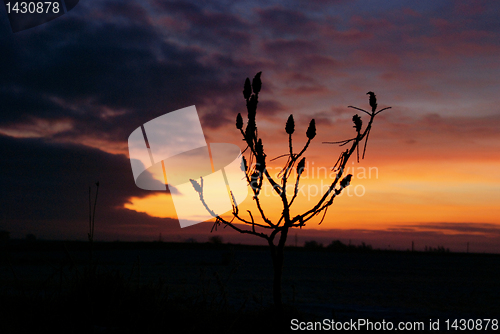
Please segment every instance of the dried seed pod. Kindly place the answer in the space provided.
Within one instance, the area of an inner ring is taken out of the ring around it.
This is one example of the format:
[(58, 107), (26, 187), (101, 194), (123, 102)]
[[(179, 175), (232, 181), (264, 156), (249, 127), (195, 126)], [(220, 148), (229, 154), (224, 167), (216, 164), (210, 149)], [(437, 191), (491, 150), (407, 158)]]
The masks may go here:
[(297, 166), (297, 174), (300, 176), (304, 170), (305, 166), (305, 157), (301, 159)]
[(254, 93), (257, 94), (260, 92), (262, 84), (260, 77), (262, 72), (258, 72), (253, 79), (252, 84), (252, 88)]
[(259, 156), (263, 155), (263, 146), (262, 139), (259, 138), (256, 145), (255, 146), (255, 150), (258, 156), (259, 154)]
[(250, 147), (253, 147), (253, 141), (255, 134), (256, 126), (254, 121), (249, 120), (245, 131), (245, 139), (247, 143)]
[(352, 174), (349, 174), (341, 180), (340, 185), (343, 188), (347, 187), (348, 186), (349, 186), (352, 176)]
[(250, 179), (250, 186), (255, 190), (259, 189), (258, 188), (258, 180), (260, 176), (260, 175), (259, 171), (254, 171), (251, 176)]
[(238, 129), (242, 129), (243, 125), (243, 121), (242, 117), (240, 113), (238, 113), (236, 120), (236, 128)]
[(248, 169), (247, 161), (245, 157), (243, 155), (241, 165), (241, 170), (246, 173)]
[(362, 127), (362, 121), (359, 115), (357, 114), (355, 115), (354, 115), (352, 119), (354, 123), (354, 125), (353, 127), (357, 130), (355, 131), (360, 132)]
[(369, 91), (367, 94), (369, 95), (369, 103), (372, 109), (372, 112), (376, 112), (375, 111), (377, 107), (377, 103), (376, 96), (374, 93), (374, 92)]
[(202, 192), (202, 188), (201, 187), (198, 183), (198, 182), (192, 179), (190, 179), (190, 181), (193, 187), (196, 192), (200, 193)]
[(250, 98), (252, 91), (251, 87), (250, 80), (249, 78), (246, 78), (244, 86), (243, 94), (245, 99), (248, 100)]
[(315, 121), (316, 120), (312, 119), (309, 124), (308, 128), (306, 132), (306, 136), (311, 140), (316, 136), (316, 130)]
[(294, 133), (294, 129), (295, 127), (293, 115), (290, 115), (288, 119), (287, 120), (285, 128), (286, 133), (290, 135)]
[(265, 155), (261, 155), (256, 158), (256, 170), (262, 175), (264, 174), (266, 167)]
[(238, 211), (238, 206), (234, 195), (232, 191), (230, 191), (232, 201), (233, 209), (237, 214)]
[(255, 120), (257, 106), (258, 100), (256, 96), (257, 95), (252, 95), (248, 101), (247, 105), (248, 115), (249, 120)]

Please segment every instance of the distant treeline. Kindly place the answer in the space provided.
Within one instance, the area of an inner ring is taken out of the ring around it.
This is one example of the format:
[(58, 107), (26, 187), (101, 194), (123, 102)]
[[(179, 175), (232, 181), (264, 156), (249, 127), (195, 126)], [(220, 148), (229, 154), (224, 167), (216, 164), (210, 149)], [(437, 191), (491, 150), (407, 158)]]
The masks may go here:
[[(218, 247), (231, 246), (237, 246), (243, 248), (258, 248), (264, 246), (225, 243), (222, 237), (218, 235), (214, 235), (209, 237), (207, 242), (202, 242), (198, 243), (197, 239), (190, 238), (180, 242), (162, 242), (161, 235), (157, 242), (144, 241), (132, 242), (122, 242), (118, 241), (110, 242), (94, 242), (95, 249), (116, 249), (121, 248), (125, 249), (136, 248), (182, 248), (186, 247), (191, 248)], [(27, 234), (24, 239), (11, 239), (9, 231), (0, 230), (0, 246), (5, 246), (9, 245), (15, 248), (18, 247), (23, 248), (37, 246), (37, 248), (43, 248), (50, 249), (54, 248), (59, 249), (59, 243), (73, 245), (75, 249), (87, 247), (87, 241), (52, 241), (48, 240), (39, 242), (37, 238), (34, 234)], [(392, 250), (375, 249), (370, 245), (363, 242), (359, 245), (345, 244), (339, 240), (335, 240), (326, 246), (314, 240), (305, 241), (303, 248), (307, 250), (321, 250), (337, 252), (360, 252), (383, 251), (396, 251)], [(443, 246), (434, 247), (425, 246), (424, 252), (437, 253), (450, 253), (450, 249)]]
[[(322, 243), (319, 243), (315, 240), (311, 240), (304, 243), (304, 248), (311, 250), (319, 250), (321, 249), (329, 251), (340, 252), (369, 252), (374, 251), (373, 247), (363, 242), (359, 245), (344, 244), (339, 240), (335, 240), (325, 247)], [(450, 252), (449, 248), (445, 248), (444, 246), (432, 247), (425, 246), (425, 252), (442, 253), (448, 253)]]
[(433, 252), (444, 253), (448, 253), (450, 252), (449, 248), (445, 248), (444, 246), (439, 246), (435, 248), (431, 247), (425, 246), (425, 252)]
[(340, 252), (369, 252), (373, 250), (372, 246), (368, 245), (363, 242), (359, 245), (350, 245), (352, 244), (347, 245), (343, 243), (339, 240), (335, 240), (325, 247), (320, 243), (314, 240), (304, 242), (304, 249), (323, 249), (331, 251)]

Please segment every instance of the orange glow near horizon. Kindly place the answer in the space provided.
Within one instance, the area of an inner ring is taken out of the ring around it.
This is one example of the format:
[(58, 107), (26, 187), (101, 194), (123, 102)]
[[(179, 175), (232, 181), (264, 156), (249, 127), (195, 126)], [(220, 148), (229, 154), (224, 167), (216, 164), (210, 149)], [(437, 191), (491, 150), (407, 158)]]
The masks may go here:
[(164, 193), (159, 193), (155, 192), (149, 196), (142, 198), (134, 197), (130, 199), (130, 203), (127, 203), (123, 206), (127, 209), (145, 213), (153, 217), (166, 218), (177, 218), (173, 202), (170, 194)]
[[(344, 175), (350, 173), (354, 175), (350, 186), (335, 200), (322, 224), (318, 225), (322, 215), (319, 215), (308, 222), (307, 227), (323, 229), (372, 229), (379, 230), (399, 226), (422, 223), (445, 222), (470, 223), (486, 223), (497, 224), (500, 213), (498, 190), (500, 186), (500, 178), (496, 173), (500, 168), (500, 162), (461, 162), (435, 161), (431, 163), (424, 161), (403, 162), (389, 161), (371, 169), (371, 176), (366, 162), (351, 165)], [(306, 170), (301, 180), (299, 196), (292, 207), (291, 216), (302, 213), (314, 206), (320, 198), (320, 186), (326, 187), (332, 182), (330, 169), (309, 165), (309, 174)], [(145, 198), (132, 198), (126, 208), (158, 217), (176, 217), (171, 195), (155, 193)], [(260, 197), (263, 208), (270, 219), (278, 221), (281, 210), (281, 202), (269, 185), (262, 190)], [(248, 218), (247, 210), (251, 210), (254, 217), (260, 217), (250, 194), (240, 208), (243, 217)], [(271, 174), (275, 175), (279, 168), (270, 168)], [(316, 166), (325, 166), (317, 161)], [(319, 169), (322, 178), (317, 178)], [(293, 174), (290, 184), (294, 184)], [(228, 212), (223, 216), (228, 218)]]

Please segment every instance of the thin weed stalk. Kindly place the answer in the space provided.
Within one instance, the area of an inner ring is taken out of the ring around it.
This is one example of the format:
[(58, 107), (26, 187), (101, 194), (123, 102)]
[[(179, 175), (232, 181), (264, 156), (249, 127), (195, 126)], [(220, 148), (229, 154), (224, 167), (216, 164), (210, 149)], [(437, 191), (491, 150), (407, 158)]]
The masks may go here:
[(89, 263), (91, 266), (93, 259), (93, 240), (94, 236), (95, 216), (96, 206), (98, 195), (99, 186), (99, 182), (96, 182), (96, 191), (94, 203), (93, 207), (93, 211), (92, 212), (91, 193), (91, 188), (89, 185), (89, 230), (88, 234), (89, 246)]

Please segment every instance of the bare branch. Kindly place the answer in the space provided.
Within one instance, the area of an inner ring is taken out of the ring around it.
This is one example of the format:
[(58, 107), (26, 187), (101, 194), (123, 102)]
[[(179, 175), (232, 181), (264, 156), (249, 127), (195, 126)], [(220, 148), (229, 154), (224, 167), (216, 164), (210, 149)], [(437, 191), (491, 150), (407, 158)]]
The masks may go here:
[[(260, 213), (262, 218), (269, 226), (274, 227), (276, 226), (271, 222), (271, 220), (267, 218), (261, 206), (259, 196), (258, 198), (256, 190), (252, 188), (254, 194), (253, 198), (256, 202), (257, 207)], [(249, 175), (246, 175), (246, 179), (248, 184), (250, 184), (250, 180), (248, 176)]]
[(345, 140), (334, 142), (321, 142), (324, 144), (342, 144), (339, 146), (343, 146), (352, 141), (356, 140), (356, 138), (352, 138), (352, 139)]
[(340, 165), (340, 169), (336, 176), (335, 180), (332, 183), (325, 194), (321, 198), (316, 205), (305, 213), (300, 216), (305, 217), (319, 209), (328, 197), (332, 192), (336, 185), (338, 181), (342, 175), (346, 165), (350, 157), (358, 145), (369, 132), (375, 116), (375, 112), (370, 115), (370, 120), (365, 130), (362, 134), (359, 134), (355, 141), (352, 143), (351, 148), (347, 150), (344, 154), (342, 163)]
[(291, 207), (294, 201), (298, 194), (298, 189), (300, 177), (300, 175), (298, 175), (296, 179), (296, 181), (294, 191), (294, 195), (293, 195), (291, 200), (289, 204), (290, 206)]
[(375, 113), (376, 116), (378, 114), (385, 110), (393, 108), (391, 107), (387, 107), (385, 108), (384, 108)]
[(248, 230), (241, 229), (234, 225), (234, 224), (226, 222), (224, 222), (226, 225), (239, 232), (240, 233), (245, 234), (249, 234), (257, 236), (267, 240), (270, 238), (266, 234), (252, 231)]
[[(365, 141), (363, 152), (362, 159), (364, 159), (366, 150), (367, 143), (369, 136), (370, 131), (368, 131)], [(358, 160), (359, 162), (359, 157)]]
[[(248, 225), (252, 225), (253, 229), (256, 226), (268, 229), (273, 229), (274, 227), (257, 223), (255, 222), (252, 214), (250, 210), (248, 210), (246, 211), (250, 214), (251, 220), (252, 221), (248, 221), (242, 218), (238, 215), (233, 216), (241, 222)], [(231, 220), (230, 222), (227, 223), (231, 223)]]
[(270, 161), (274, 161), (280, 158), (290, 156), (289, 154), (284, 154), (282, 155), (281, 155), (277, 157), (270, 160)]
[(321, 220), (318, 224), (318, 225), (322, 225), (321, 224), (324, 220), (329, 207), (328, 205), (324, 211), (324, 213)]
[(250, 210), (247, 210), (247, 211), (249, 214), (251, 218), (252, 224), (252, 230), (255, 234), (255, 224), (252, 214)]
[(352, 108), (363, 112), (369, 115), (370, 116), (372, 116), (372, 114), (365, 110), (357, 107), (352, 106), (348, 106), (348, 108)]
[(239, 211), (239, 209), (235, 199), (234, 195), (232, 191), (230, 191), (231, 197), (231, 203), (233, 208), (232, 212), (237, 215)]
[(298, 163), (297, 168), (297, 176), (295, 185), (294, 190), (294, 194), (289, 204), (290, 208), (292, 206), (293, 202), (297, 196), (298, 194), (298, 188), (301, 175), (303, 173), (305, 166), (305, 158), (302, 158), (300, 162)]

